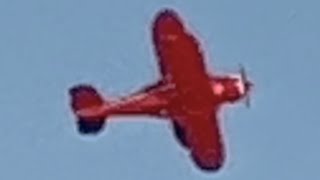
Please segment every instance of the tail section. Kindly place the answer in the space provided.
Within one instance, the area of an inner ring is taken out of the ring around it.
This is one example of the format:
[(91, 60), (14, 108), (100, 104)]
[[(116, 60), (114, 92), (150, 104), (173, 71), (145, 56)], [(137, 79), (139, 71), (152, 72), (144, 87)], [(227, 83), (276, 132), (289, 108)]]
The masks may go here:
[(105, 102), (101, 96), (97, 91), (96, 89), (89, 85), (78, 85), (73, 87), (69, 90), (69, 94), (71, 98), (71, 107), (74, 113), (76, 114), (77, 118), (77, 125), (78, 131), (82, 134), (96, 134), (98, 133), (104, 128), (105, 124), (106, 115), (101, 113), (99, 113), (99, 111), (91, 116), (85, 116), (79, 115), (78, 111), (85, 111), (89, 109), (95, 108), (100, 109), (105, 105)]

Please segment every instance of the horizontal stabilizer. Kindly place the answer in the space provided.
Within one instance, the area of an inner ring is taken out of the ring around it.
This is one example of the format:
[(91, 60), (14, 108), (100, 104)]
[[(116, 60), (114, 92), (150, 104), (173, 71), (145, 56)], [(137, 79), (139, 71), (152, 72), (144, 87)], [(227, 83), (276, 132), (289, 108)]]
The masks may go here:
[(78, 85), (73, 87), (69, 90), (69, 94), (71, 97), (71, 106), (74, 113), (76, 114), (77, 118), (77, 127), (78, 131), (82, 134), (96, 134), (98, 133), (104, 128), (105, 124), (106, 115), (101, 115), (97, 114), (96, 116), (88, 117), (84, 117), (80, 116), (77, 112), (81, 111), (95, 107), (101, 107), (105, 104), (103, 99), (97, 91), (96, 89), (89, 85)]

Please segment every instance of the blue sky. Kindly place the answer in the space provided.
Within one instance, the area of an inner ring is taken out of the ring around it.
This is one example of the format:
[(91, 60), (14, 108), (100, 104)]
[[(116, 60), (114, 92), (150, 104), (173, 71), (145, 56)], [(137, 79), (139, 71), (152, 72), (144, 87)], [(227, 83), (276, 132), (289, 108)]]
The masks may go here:
[[(197, 1), (167, 0), (139, 1), (110, 0), (106, 1), (62, 0), (49, 1), (33, 0), (0, 0), (0, 112), (1, 116), (0, 137), (0, 179), (40, 179), (55, 180), (59, 179), (98, 180), (112, 179), (117, 180), (156, 180), (173, 179), (196, 180), (210, 179), (231, 180), (278, 180), (319, 179), (320, 147), (319, 94), (320, 48), (319, 1), (313, 0), (300, 1), (296, 0), (264, 1), (249, 0)], [(225, 108), (220, 115), (228, 156), (225, 167), (219, 172), (214, 174), (203, 173), (195, 168), (184, 150), (176, 143), (168, 123), (159, 121), (154, 118), (137, 117), (131, 118), (113, 118), (103, 133), (95, 138), (81, 137), (75, 130), (74, 119), (68, 105), (67, 89), (72, 85), (83, 82), (92, 83), (109, 96), (121, 96), (135, 91), (158, 78), (158, 72), (150, 38), (150, 25), (155, 13), (163, 7), (172, 7), (178, 10), (191, 28), (201, 40), (207, 55), (208, 68), (214, 73), (236, 72), (240, 62), (246, 66), (255, 84), (255, 88), (252, 97), (252, 108), (248, 110), (241, 104)]]

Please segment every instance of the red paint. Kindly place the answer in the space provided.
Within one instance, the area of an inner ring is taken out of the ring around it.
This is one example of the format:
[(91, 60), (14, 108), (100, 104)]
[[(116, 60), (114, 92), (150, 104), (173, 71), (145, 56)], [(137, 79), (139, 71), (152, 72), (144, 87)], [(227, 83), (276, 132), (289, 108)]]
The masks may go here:
[[(142, 114), (154, 116), (175, 122), (175, 129), (178, 140), (188, 149), (193, 160), (201, 169), (211, 171), (216, 171), (223, 165), (225, 157), (224, 145), (221, 136), (217, 114), (220, 107), (225, 103), (232, 103), (241, 99), (247, 95), (251, 85), (245, 78), (241, 79), (225, 76), (209, 75), (206, 70), (202, 51), (199, 43), (191, 32), (187, 30), (177, 13), (171, 10), (164, 10), (157, 14), (152, 29), (152, 33), (155, 51), (159, 65), (162, 78), (156, 83), (143, 89), (137, 93), (114, 101), (104, 100), (95, 89), (88, 85), (81, 85), (73, 87), (70, 91), (72, 107), (80, 123), (82, 128), (89, 128), (83, 132), (90, 133), (96, 133), (101, 130), (107, 116), (118, 115), (140, 115)], [(244, 87), (244, 92), (242, 92), (237, 83)], [(93, 122), (99, 122), (98, 126)]]

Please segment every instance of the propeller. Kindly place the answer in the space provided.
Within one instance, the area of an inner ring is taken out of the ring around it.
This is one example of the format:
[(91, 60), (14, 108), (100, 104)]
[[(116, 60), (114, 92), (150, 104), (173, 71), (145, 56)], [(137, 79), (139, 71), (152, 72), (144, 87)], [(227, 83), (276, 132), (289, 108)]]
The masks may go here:
[(246, 70), (242, 64), (240, 64), (239, 67), (239, 71), (241, 78), (241, 79), (244, 84), (245, 90), (244, 99), (245, 97), (244, 102), (246, 106), (246, 107), (250, 108), (251, 104), (251, 99), (249, 93), (250, 90), (253, 85), (252, 82), (249, 81), (247, 77), (247, 73)]

